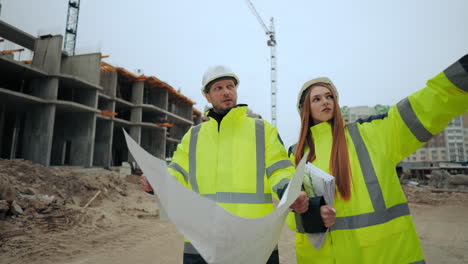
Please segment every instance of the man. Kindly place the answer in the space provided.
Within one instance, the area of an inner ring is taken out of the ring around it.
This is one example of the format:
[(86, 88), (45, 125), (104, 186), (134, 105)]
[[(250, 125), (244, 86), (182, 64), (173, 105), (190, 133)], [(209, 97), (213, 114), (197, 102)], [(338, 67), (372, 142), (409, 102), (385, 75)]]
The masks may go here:
[[(170, 173), (182, 184), (200, 195), (211, 199), (226, 210), (234, 214), (244, 217), (256, 218), (265, 216), (273, 211), (272, 196), (279, 200), (285, 190), (294, 171), (294, 167), (290, 161), (276, 129), (266, 121), (252, 118), (247, 116), (247, 105), (237, 104), (237, 90), (239, 83), (239, 79), (229, 68), (222, 66), (210, 67), (205, 73), (202, 82), (202, 93), (213, 107), (208, 112), (208, 121), (193, 127), (186, 133), (173, 156), (169, 169)], [(185, 239), (184, 252), (184, 263), (206, 263), (189, 241)], [(291, 207), (295, 212), (302, 213), (308, 209), (308, 201), (306, 193), (302, 192)], [(267, 263), (279, 263), (278, 250), (275, 248)]]

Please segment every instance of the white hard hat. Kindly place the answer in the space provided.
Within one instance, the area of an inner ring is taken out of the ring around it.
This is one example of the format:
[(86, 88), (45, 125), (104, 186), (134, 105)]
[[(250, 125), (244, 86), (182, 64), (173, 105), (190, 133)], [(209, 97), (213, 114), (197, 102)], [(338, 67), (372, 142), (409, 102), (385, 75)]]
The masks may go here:
[(338, 93), (336, 88), (332, 81), (327, 77), (319, 77), (308, 81), (303, 85), (298, 95), (297, 104), (297, 109), (299, 113), (300, 116), (301, 112), (301, 111), (304, 101), (306, 95), (309, 90), (309, 88), (315, 84), (320, 83), (324, 83), (330, 85), (331, 89), (333, 90), (332, 93), (336, 96), (335, 101), (338, 102)]
[(207, 69), (203, 75), (201, 91), (202, 91), (202, 95), (203, 94), (207, 93), (206, 88), (210, 82), (211, 82), (217, 79), (225, 77), (230, 77), (234, 79), (235, 87), (237, 88), (239, 84), (239, 79), (235, 73), (229, 68), (225, 66), (219, 65), (216, 66), (213, 66)]

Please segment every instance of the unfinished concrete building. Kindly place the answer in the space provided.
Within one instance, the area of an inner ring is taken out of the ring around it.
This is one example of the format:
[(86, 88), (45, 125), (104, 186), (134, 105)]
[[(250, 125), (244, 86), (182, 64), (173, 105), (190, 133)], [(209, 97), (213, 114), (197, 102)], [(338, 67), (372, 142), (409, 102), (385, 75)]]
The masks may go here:
[(114, 67), (101, 61), (101, 53), (69, 56), (62, 51), (63, 36), (43, 36), (36, 38), (0, 20), (0, 38), (13, 42), (33, 52), (33, 61), (15, 61), (11, 54), (0, 53), (0, 158), (7, 159), (22, 158), (47, 166), (61, 165), (89, 167), (94, 166), (103, 167), (120, 166), (122, 162), (131, 160), (124, 142), (122, 129), (126, 130), (142, 147), (159, 158), (170, 158), (185, 132), (193, 125), (201, 122), (201, 113), (193, 108), (194, 102), (176, 91), (169, 85), (154, 77), (138, 76), (122, 68)]

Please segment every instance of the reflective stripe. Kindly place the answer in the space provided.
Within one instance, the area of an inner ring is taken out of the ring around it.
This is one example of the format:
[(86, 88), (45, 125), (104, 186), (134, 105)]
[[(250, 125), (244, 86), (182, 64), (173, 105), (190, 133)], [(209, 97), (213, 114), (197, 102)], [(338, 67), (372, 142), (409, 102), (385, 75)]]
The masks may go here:
[(284, 195), (284, 191), (288, 184), (289, 184), (290, 180), (286, 178), (283, 178), (281, 181), (272, 187), (273, 191), (278, 194), (279, 190), (280, 192), (281, 190)]
[(199, 253), (195, 248), (190, 242), (184, 242), (184, 253), (189, 254), (199, 254)]
[(262, 120), (257, 119), (255, 120), (256, 150), (256, 156), (257, 170), (256, 168), (257, 176), (256, 193), (259, 194), (263, 194), (264, 192), (264, 185), (265, 163), (265, 144), (264, 125), (264, 121)]
[(462, 61), (467, 65), (466, 60), (468, 60), (468, 56), (466, 56), (461, 59), (449, 67), (444, 71), (444, 73), (449, 80), (455, 85), (459, 88), (466, 92), (468, 92), (468, 76), (467, 69), (463, 67), (463, 65), (459, 62)]
[(335, 224), (331, 228), (332, 231), (337, 230), (341, 230), (354, 229), (376, 225), (385, 223), (398, 217), (409, 215), (409, 208), (407, 203), (403, 203), (394, 206), (383, 211), (378, 211), (370, 213), (358, 215), (349, 216), (345, 217), (336, 217)]
[(351, 123), (353, 124), (348, 125), (349, 132), (353, 141), (357, 154), (360, 163), (361, 169), (373, 207), (376, 212), (385, 210), (386, 208), (381, 189), (373, 166), (367, 149), (362, 138), (356, 123)]
[(272, 165), (266, 169), (268, 179), (273, 173), (273, 172), (279, 169), (284, 169), (293, 166), (290, 160), (281, 160)]
[(171, 168), (183, 175), (185, 182), (189, 181), (188, 180), (188, 175), (186, 171), (177, 163), (175, 162), (171, 162), (168, 167), (169, 168)]
[[(271, 193), (264, 193), (265, 160), (265, 145), (264, 124), (263, 120), (255, 120), (256, 151), (256, 161), (257, 165), (256, 170), (256, 193), (221, 192), (214, 194), (200, 194), (203, 196), (214, 201), (221, 203), (257, 204), (266, 204), (272, 202), (272, 198)], [(192, 127), (191, 136), (189, 150), (189, 180), (194, 192), (199, 193), (199, 190), (196, 178), (196, 150), (199, 132), (202, 124)]]
[(420, 260), (422, 261), (419, 261), (411, 263), (409, 264), (425, 264), (425, 260)]
[(267, 204), (272, 203), (272, 197), (271, 193), (246, 193), (226, 192), (219, 192), (215, 194), (202, 194), (202, 196), (219, 203), (227, 203), (248, 204)]
[(199, 193), (198, 184), (197, 185), (196, 174), (196, 150), (197, 146), (198, 136), (202, 123), (192, 128), (190, 141), (189, 150), (189, 171), (190, 183), (192, 187), (192, 189), (195, 193)]
[(400, 115), (407, 126), (416, 138), (421, 142), (426, 142), (434, 136), (425, 128), (416, 115), (410, 103), (408, 98), (405, 98), (398, 103), (397, 106)]
[(405, 215), (409, 215), (409, 208), (407, 203), (398, 204), (389, 208), (386, 208), (381, 189), (367, 149), (362, 138), (356, 123), (351, 123), (348, 127), (349, 132), (353, 141), (360, 164), (362, 172), (370, 198), (374, 208), (374, 212), (364, 214), (342, 217), (337, 217), (335, 223), (331, 228), (332, 231), (337, 230), (343, 230), (361, 228), (385, 223), (394, 219)]

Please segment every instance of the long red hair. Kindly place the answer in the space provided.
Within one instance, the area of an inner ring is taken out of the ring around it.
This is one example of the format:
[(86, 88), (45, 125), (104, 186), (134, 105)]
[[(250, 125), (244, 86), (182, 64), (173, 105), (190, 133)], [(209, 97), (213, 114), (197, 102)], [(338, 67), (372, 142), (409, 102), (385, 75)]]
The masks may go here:
[(340, 108), (337, 99), (337, 95), (328, 83), (316, 83), (309, 88), (305, 97), (301, 111), (301, 123), (300, 134), (295, 153), (295, 161), (296, 167), (304, 155), (304, 149), (306, 145), (309, 147), (309, 153), (306, 161), (312, 162), (316, 159), (315, 150), (315, 146), (310, 128), (311, 126), (315, 125), (313, 121), (310, 109), (310, 91), (316, 86), (322, 86), (328, 88), (332, 94), (334, 99), (334, 112), (333, 117), (330, 121), (332, 126), (332, 133), (333, 141), (330, 162), (331, 173), (335, 178), (335, 180), (338, 191), (344, 200), (349, 200), (351, 195), (351, 173), (348, 150), (345, 135), (344, 123), (342, 117)]

